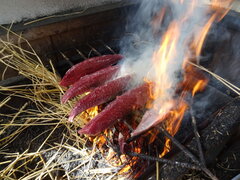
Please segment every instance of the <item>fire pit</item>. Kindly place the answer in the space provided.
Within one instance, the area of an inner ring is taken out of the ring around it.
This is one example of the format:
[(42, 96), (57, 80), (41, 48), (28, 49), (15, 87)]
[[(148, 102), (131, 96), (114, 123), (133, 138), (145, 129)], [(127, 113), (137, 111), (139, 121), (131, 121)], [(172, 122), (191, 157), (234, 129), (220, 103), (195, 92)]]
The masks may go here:
[[(121, 30), (120, 37), (125, 35), (128, 43), (133, 43), (128, 52), (123, 50), (121, 45), (127, 41), (116, 38), (108, 31), (95, 39), (81, 45), (72, 43), (69, 49), (59, 45), (45, 55), (39, 50), (40, 58), (52, 61), (44, 61), (45, 68), (40, 60), (34, 61), (37, 57), (35, 53), (27, 51), (13, 44), (2, 41), (2, 61), (7, 67), (11, 67), (23, 75), (1, 81), (2, 102), (1, 107), (2, 130), (1, 134), (2, 144), (1, 153), (3, 178), (10, 177), (15, 178), (26, 177), (24, 178), (47, 177), (52, 178), (59, 177), (88, 178), (94, 173), (102, 175), (95, 178), (103, 178), (107, 175), (113, 178), (134, 178), (145, 179), (149, 178), (164, 179), (184, 179), (197, 177), (201, 179), (229, 179), (239, 174), (239, 121), (240, 117), (239, 82), (237, 76), (239, 72), (239, 64), (237, 48), (239, 32), (238, 31), (238, 13), (231, 12), (219, 22), (214, 23), (208, 33), (202, 50), (197, 50), (193, 57), (189, 64), (185, 67), (182, 81), (177, 86), (174, 97), (178, 94), (181, 98), (173, 102), (174, 109), (170, 103), (171, 114), (166, 114), (163, 118), (170, 119), (177, 114), (176, 118), (172, 121), (166, 121), (159, 125), (159, 114), (149, 110), (159, 95), (151, 97), (152, 93), (149, 95), (151, 99), (144, 108), (136, 109), (127, 115), (120, 121), (116, 121), (112, 126), (106, 127), (92, 137), (82, 136), (86, 131), (80, 131), (80, 135), (76, 132), (91, 119), (100, 115), (109, 104), (109, 100), (96, 107), (91, 108), (85, 111), (71, 123), (67, 122), (69, 111), (80, 97), (75, 98), (64, 106), (60, 102), (61, 95), (67, 90), (59, 86), (59, 75), (63, 76), (69, 68), (85, 59), (106, 54), (115, 54), (121, 51), (126, 52), (126, 60), (129, 56), (127, 52), (141, 54), (142, 48), (148, 48), (148, 42), (141, 41), (135, 34), (127, 33)], [(165, 14), (158, 13), (153, 19), (154, 37), (161, 35), (163, 43), (174, 37), (168, 37), (163, 35), (166, 29), (159, 29), (155, 22), (168, 23), (168, 19), (161, 17)], [(137, 4), (103, 13), (102, 16), (118, 12), (125, 14), (126, 10), (141, 9)], [(145, 76), (142, 81), (159, 89), (163, 88)], [(152, 56), (157, 59), (166, 52), (160, 49)], [(59, 37), (59, 43), (63, 41), (60, 36), (67, 37), (68, 35), (60, 34), (54, 41)], [(22, 42), (23, 46), (27, 46), (27, 42), (18, 36)], [(145, 117), (146, 124), (139, 123), (142, 117)], [(4, 58), (12, 54), (14, 61)], [(200, 64), (196, 64), (195, 56), (200, 58)], [(196, 97), (193, 98), (185, 94), (189, 92)], [(69, 36), (74, 37), (74, 33), (68, 32)], [(83, 156), (90, 157), (87, 162)], [(197, 91), (195, 86), (201, 86)], [(12, 69), (6, 76), (11, 75)], [(217, 11), (221, 16), (222, 11)], [(167, 11), (167, 8), (159, 12)], [(159, 64), (162, 68), (165, 64)], [(23, 144), (24, 140), (29, 142)], [(19, 104), (14, 103), (19, 100)], [(144, 115), (146, 111), (150, 113)], [(89, 148), (92, 153), (88, 152)]]

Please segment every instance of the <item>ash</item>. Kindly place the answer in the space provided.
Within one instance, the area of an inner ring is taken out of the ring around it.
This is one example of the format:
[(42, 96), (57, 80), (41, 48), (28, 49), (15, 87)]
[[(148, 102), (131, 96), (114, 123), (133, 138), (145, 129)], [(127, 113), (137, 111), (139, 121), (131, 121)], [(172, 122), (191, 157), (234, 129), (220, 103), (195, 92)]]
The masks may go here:
[(86, 179), (86, 180), (90, 178), (93, 179), (98, 179), (102, 180), (109, 179), (117, 179), (122, 178), (117, 174), (120, 169), (120, 167), (115, 167), (110, 164), (103, 156), (104, 156), (99, 150), (95, 150), (83, 149), (79, 150), (74, 148), (73, 151), (71, 151), (67, 149), (63, 150), (64, 149), (58, 150), (51, 150), (44, 153), (43, 154), (44, 160), (45, 158), (46, 164), (50, 167), (55, 167), (53, 168), (58, 170), (54, 171), (53, 172), (52, 176), (58, 177), (62, 177), (67, 176), (71, 178), (69, 179)]

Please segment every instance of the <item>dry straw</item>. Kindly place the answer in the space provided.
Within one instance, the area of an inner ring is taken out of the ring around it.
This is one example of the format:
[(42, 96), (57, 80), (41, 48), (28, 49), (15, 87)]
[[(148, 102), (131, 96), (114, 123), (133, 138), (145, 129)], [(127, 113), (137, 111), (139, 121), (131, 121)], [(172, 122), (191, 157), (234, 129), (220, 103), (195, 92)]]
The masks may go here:
[[(90, 178), (105, 179), (106, 175), (116, 178), (118, 168), (112, 166), (106, 162), (102, 155), (97, 149), (85, 147), (87, 142), (89, 141), (87, 137), (77, 135), (77, 129), (85, 124), (87, 119), (81, 119), (87, 114), (80, 115), (77, 122), (71, 123), (67, 122), (67, 117), (72, 106), (76, 99), (66, 104), (61, 104), (60, 99), (64, 91), (59, 84), (60, 78), (56, 72), (50, 60), (48, 70), (44, 65), (31, 46), (25, 39), (11, 31), (3, 27), (7, 32), (6, 40), (0, 39), (0, 63), (4, 64), (7, 68), (11, 68), (17, 71), (21, 75), (29, 79), (31, 83), (20, 85), (16, 85), (5, 87), (0, 85), (0, 94), (5, 97), (0, 103), (0, 108), (7, 107), (16, 112), (11, 114), (7, 113), (0, 113), (0, 179), (41, 179), (45, 178), (56, 179), (56, 177), (60, 177), (64, 179)], [(22, 144), (26, 143), (21, 137), (29, 128), (39, 126), (46, 127), (32, 139), (25, 139), (28, 141), (28, 147), (21, 152), (16, 152), (8, 147), (18, 139), (22, 140)], [(21, 98), (27, 102), (19, 109), (12, 107), (7, 103), (16, 97)], [(11, 43), (11, 36), (20, 40), (18, 42), (25, 42), (30, 50), (26, 50), (21, 47), (20, 43), (18, 45)], [(40, 141), (35, 148), (31, 148), (32, 144), (36, 145), (35, 141)], [(54, 141), (57, 132), (57, 141)]]

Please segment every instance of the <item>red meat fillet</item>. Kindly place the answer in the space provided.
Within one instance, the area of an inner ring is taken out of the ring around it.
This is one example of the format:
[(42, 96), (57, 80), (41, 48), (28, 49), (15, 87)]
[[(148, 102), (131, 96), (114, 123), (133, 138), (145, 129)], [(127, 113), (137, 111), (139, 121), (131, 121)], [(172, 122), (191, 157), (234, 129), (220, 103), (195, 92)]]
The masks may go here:
[(113, 77), (115, 73), (119, 70), (119, 66), (111, 66), (106, 68), (105, 68), (98, 71), (92, 74), (87, 75), (82, 77), (76, 82), (74, 83), (72, 87), (69, 88), (63, 96), (61, 100), (62, 103), (64, 103), (68, 101), (70, 99), (78, 95), (91, 90), (101, 85)]
[(115, 101), (111, 102), (105, 109), (94, 118), (84, 127), (77, 132), (81, 134), (96, 135), (101, 132), (110, 127), (119, 120), (123, 118), (128, 114), (132, 112), (135, 108), (139, 108), (144, 106), (146, 103), (148, 99), (149, 95), (149, 87), (146, 83), (136, 88), (130, 90), (126, 92), (122, 95), (117, 97)]
[(127, 85), (132, 78), (132, 76), (130, 75), (128, 75), (109, 82), (106, 84), (102, 86), (98, 87), (92, 91), (92, 92), (81, 99), (79, 101), (72, 110), (69, 117), (69, 121), (73, 121), (73, 120), (78, 114), (91, 107), (99, 105), (104, 103), (114, 98), (121, 92), (125, 90)]
[(88, 74), (94, 73), (95, 72), (101, 69), (117, 63), (117, 62), (123, 58), (123, 56), (118, 54), (114, 55), (107, 55), (96, 57), (91, 58), (84, 61), (75, 65), (67, 71), (60, 83), (60, 85), (64, 86), (68, 86), (71, 85), (77, 81), (82, 77)]

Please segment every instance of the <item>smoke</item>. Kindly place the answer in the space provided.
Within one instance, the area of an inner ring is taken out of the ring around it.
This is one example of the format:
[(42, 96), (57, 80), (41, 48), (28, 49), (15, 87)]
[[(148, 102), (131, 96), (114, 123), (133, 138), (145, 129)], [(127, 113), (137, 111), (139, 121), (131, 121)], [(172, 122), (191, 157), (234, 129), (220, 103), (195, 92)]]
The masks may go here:
[(219, 75), (223, 78), (229, 81), (235, 85), (239, 87), (240, 85), (240, 81), (239, 77), (240, 71), (240, 63), (239, 56), (240, 58), (240, 53), (239, 48), (240, 50), (240, 44), (239, 42), (240, 38), (240, 34), (232, 32), (230, 38), (222, 44), (218, 46), (219, 47), (215, 50), (219, 52), (215, 54), (213, 58), (213, 63), (212, 67), (210, 67), (213, 72)]
[[(126, 27), (126, 35), (121, 42), (121, 53), (125, 55), (126, 58), (122, 65), (120, 73), (122, 75), (130, 73), (135, 73), (137, 78), (136, 79), (137, 83), (141, 83), (145, 78), (159, 84), (159, 88), (163, 88), (166, 99), (171, 99), (174, 95), (177, 84), (181, 79), (182, 65), (186, 58), (191, 58), (190, 42), (195, 39), (197, 42), (197, 36), (202, 28), (206, 23), (209, 17), (207, 13), (208, 7), (203, 5), (203, 1), (199, 0), (188, 1), (174, 0), (169, 1), (159, 0), (142, 0), (137, 10), (129, 16), (129, 22)], [(170, 28), (174, 28), (169, 35), (169, 43), (164, 51), (161, 51), (166, 33)], [(153, 54), (156, 53), (156, 57), (153, 61)], [(160, 68), (166, 66), (164, 70)], [(170, 53), (168, 54), (164, 56), (164, 53)], [(166, 63), (163, 61), (169, 61)]]
[[(183, 70), (186, 65), (187, 61), (194, 61), (199, 62), (202, 45), (204, 44), (205, 38), (212, 24), (217, 18), (222, 16), (225, 12), (220, 12), (218, 5), (227, 5), (227, 1), (219, 4), (218, 0), (213, 1), (212, 7), (216, 8), (216, 13), (210, 13), (209, 8), (202, 0), (150, 0), (142, 0), (137, 10), (129, 16), (129, 22), (126, 28), (126, 35), (121, 42), (121, 53), (125, 55), (126, 59), (122, 64), (120, 75), (122, 75), (134, 73), (136, 76), (134, 85), (141, 83), (146, 80), (154, 83), (154, 91), (155, 99), (153, 103), (153, 108), (147, 111), (143, 117), (143, 119), (133, 133), (135, 135), (159, 123), (170, 110), (184, 104), (181, 98), (187, 96), (182, 94), (178, 97), (176, 97), (176, 90), (183, 77)], [(207, 104), (204, 99), (200, 104), (205, 104)], [(194, 106), (198, 107), (198, 103)], [(181, 111), (179, 107), (179, 112)]]
[[(201, 64), (208, 68), (212, 72), (216, 73), (221, 77), (227, 80), (233, 84), (238, 87), (240, 86), (240, 80), (239, 76), (240, 72), (240, 51), (239, 53), (240, 43), (239, 45), (240, 37), (239, 28), (234, 28), (233, 23), (237, 19), (233, 19), (231, 15), (227, 15), (225, 20), (217, 24), (213, 27), (209, 33), (207, 38), (206, 45), (202, 53), (207, 57), (201, 58)], [(194, 101), (192, 105), (192, 108), (194, 112), (194, 115), (197, 121), (197, 124), (201, 124), (203, 122), (207, 120), (211, 121), (214, 117), (216, 112), (224, 106), (233, 100), (233, 98), (239, 96), (227, 87), (213, 77), (209, 75), (209, 82), (207, 87), (204, 92), (198, 94), (194, 97)], [(191, 132), (190, 126), (191, 118), (189, 112), (187, 112), (181, 128), (177, 136), (178, 138), (182, 136), (182, 132), (186, 132), (188, 134), (187, 132)]]

